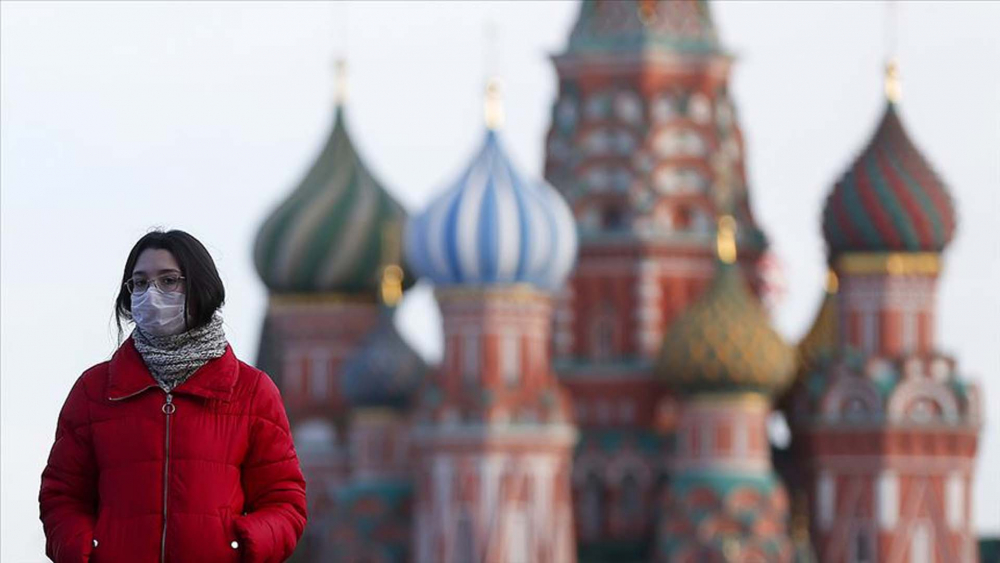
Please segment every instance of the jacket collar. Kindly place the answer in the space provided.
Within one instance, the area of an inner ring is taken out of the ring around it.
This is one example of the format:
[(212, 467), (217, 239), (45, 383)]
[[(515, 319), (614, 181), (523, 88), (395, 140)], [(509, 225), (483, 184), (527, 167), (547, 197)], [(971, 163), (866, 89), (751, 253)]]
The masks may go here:
[[(148, 389), (158, 387), (157, 383), (150, 373), (130, 336), (119, 348), (110, 360), (107, 387), (107, 397), (113, 401), (130, 397)], [(225, 353), (220, 357), (209, 361), (197, 370), (186, 380), (173, 390), (173, 394), (188, 394), (213, 399), (229, 400), (238, 377), (239, 365), (231, 346), (227, 344)]]

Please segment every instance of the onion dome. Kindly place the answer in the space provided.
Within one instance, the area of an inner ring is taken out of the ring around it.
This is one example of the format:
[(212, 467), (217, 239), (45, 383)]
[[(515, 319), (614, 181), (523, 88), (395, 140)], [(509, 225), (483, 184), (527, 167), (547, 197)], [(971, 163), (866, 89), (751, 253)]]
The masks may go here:
[(824, 297), (812, 325), (797, 347), (797, 369), (801, 374), (806, 371), (832, 357), (837, 352), (839, 334), (838, 329), (838, 281), (835, 273), (831, 271), (828, 274)]
[(379, 324), (363, 341), (359, 351), (345, 363), (342, 380), (342, 390), (347, 401), (354, 407), (373, 407), (404, 408), (410, 404), (428, 369), (426, 363), (403, 339), (394, 326), (394, 308), (383, 308)]
[(794, 367), (795, 353), (770, 326), (767, 313), (752, 293), (735, 261), (734, 220), (725, 216), (720, 222), (720, 261), (714, 278), (703, 295), (673, 322), (665, 337), (657, 368), (660, 378), (671, 386), (688, 393), (741, 390), (748, 390), (769, 393), (781, 390), (790, 382)]
[(571, 33), (567, 51), (571, 53), (598, 53), (652, 51), (663, 51), (697, 53), (719, 53), (720, 49), (717, 35), (706, 0), (583, 0), (576, 24)]
[(809, 329), (796, 348), (796, 360), (794, 381), (777, 402), (781, 409), (788, 412), (794, 397), (804, 385), (809, 385), (810, 374), (837, 356), (839, 351), (838, 294), (838, 279), (834, 271), (829, 271), (827, 277), (826, 288), (819, 308)]
[(910, 139), (900, 120), (895, 101), (898, 96), (898, 86), (895, 80), (895, 67), (890, 64), (887, 82), (888, 104), (872, 139), (840, 179), (827, 199), (823, 214), (823, 232), (831, 257), (846, 252), (941, 252), (953, 238), (956, 225), (955, 212), (948, 189)]
[(549, 290), (560, 287), (574, 263), (577, 246), (576, 225), (569, 207), (555, 189), (545, 183), (528, 180), (514, 167), (506, 153), (495, 129), (489, 128), (481, 148), (454, 185), (408, 223), (405, 239), (407, 259), (414, 271), (440, 285), (469, 285), (527, 283)]
[(383, 233), (387, 227), (403, 224), (407, 214), (369, 170), (357, 153), (346, 126), (342, 108), (337, 106), (335, 126), (319, 156), (298, 187), (266, 220), (257, 235), (254, 252), (255, 265), (258, 273), (272, 293), (307, 293), (330, 292), (352, 294), (376, 294), (379, 283), (380, 260), (385, 242)]

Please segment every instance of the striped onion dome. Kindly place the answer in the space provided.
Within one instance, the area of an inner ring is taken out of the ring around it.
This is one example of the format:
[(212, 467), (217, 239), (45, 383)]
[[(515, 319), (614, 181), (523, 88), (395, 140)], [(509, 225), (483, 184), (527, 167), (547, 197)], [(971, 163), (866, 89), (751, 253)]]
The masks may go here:
[(823, 233), (832, 257), (844, 252), (941, 252), (952, 239), (956, 226), (955, 211), (947, 188), (909, 138), (902, 124), (895, 104), (890, 101), (872, 139), (840, 179), (827, 199), (823, 214)]
[(377, 326), (364, 340), (358, 352), (345, 363), (342, 380), (342, 389), (345, 397), (353, 407), (376, 407), (403, 408), (410, 404), (428, 369), (426, 363), (405, 341), (394, 326), (394, 308), (385, 307)]
[(258, 274), (272, 293), (308, 293), (331, 292), (351, 294), (375, 294), (379, 285), (379, 272), (386, 239), (383, 235), (391, 225), (401, 226), (407, 217), (405, 211), (373, 176), (360, 158), (348, 133), (342, 108), (338, 104), (333, 130), (319, 156), (298, 187), (266, 220), (256, 236), (254, 259)]
[(795, 365), (795, 353), (770, 326), (768, 315), (749, 289), (738, 265), (720, 262), (715, 277), (703, 295), (673, 322), (664, 338), (657, 369), (660, 378), (676, 389), (687, 393), (745, 390), (767, 393), (780, 391), (791, 382)]
[(475, 285), (513, 283), (529, 283), (543, 289), (554, 290), (562, 284), (575, 262), (577, 246), (576, 226), (569, 207), (555, 189), (545, 183), (526, 180), (515, 168), (506, 154), (495, 130), (490, 129), (481, 149), (456, 183), (407, 224), (405, 240), (406, 259), (415, 271), (441, 285)]

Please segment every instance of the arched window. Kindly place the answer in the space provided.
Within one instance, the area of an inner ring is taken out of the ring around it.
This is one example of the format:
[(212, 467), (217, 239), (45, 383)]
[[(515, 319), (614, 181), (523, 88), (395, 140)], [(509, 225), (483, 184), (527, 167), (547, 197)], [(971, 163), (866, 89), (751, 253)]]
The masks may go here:
[(642, 104), (636, 92), (624, 91), (616, 95), (614, 104), (616, 116), (623, 122), (633, 125), (640, 123), (642, 119)]
[(615, 231), (621, 229), (625, 226), (625, 219), (623, 211), (619, 208), (615, 206), (610, 206), (604, 209), (603, 214), (602, 221), (604, 229), (610, 231)]
[(602, 129), (596, 129), (587, 134), (584, 139), (583, 144), (586, 154), (591, 155), (602, 155), (608, 153), (611, 146), (612, 140), (611, 134), (607, 131)]
[(692, 95), (688, 102), (687, 110), (689, 115), (695, 122), (703, 124), (708, 122), (711, 118), (712, 110), (711, 104), (706, 95), (699, 92)]
[(595, 166), (588, 169), (586, 173), (586, 183), (589, 188), (596, 191), (606, 190), (609, 186), (610, 182), (610, 175), (607, 169), (601, 166)]
[(609, 117), (610, 109), (610, 95), (605, 92), (599, 92), (588, 97), (585, 103), (585, 113), (587, 118), (593, 120), (605, 119)]
[(563, 97), (558, 103), (556, 107), (555, 117), (557, 125), (562, 129), (566, 131), (571, 130), (575, 127), (577, 120), (577, 105), (575, 99), (568, 97)]
[(675, 101), (668, 95), (664, 94), (656, 97), (652, 105), (652, 117), (655, 122), (666, 122), (672, 119), (675, 115)]

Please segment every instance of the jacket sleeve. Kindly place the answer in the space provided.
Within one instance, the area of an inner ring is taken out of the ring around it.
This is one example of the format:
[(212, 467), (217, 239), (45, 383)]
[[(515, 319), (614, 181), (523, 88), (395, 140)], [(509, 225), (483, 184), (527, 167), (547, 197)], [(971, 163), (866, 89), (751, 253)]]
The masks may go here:
[(250, 443), (242, 468), (242, 481), (245, 497), (246, 515), (235, 518), (236, 533), (242, 539), (244, 550), (243, 563), (261, 563), (282, 562), (289, 558), (303, 533), (307, 519), (305, 483), (294, 447), (286, 414), (279, 391), (269, 376), (262, 373), (250, 409)]
[(46, 555), (56, 563), (84, 563), (90, 559), (97, 508), (98, 471), (92, 443), (88, 401), (81, 376), (71, 390), (59, 414), (54, 441), (45, 467), (42, 473), (39, 497), (40, 515), (46, 539)]

